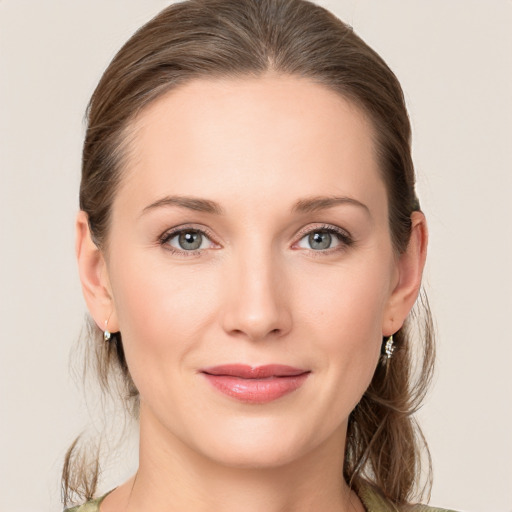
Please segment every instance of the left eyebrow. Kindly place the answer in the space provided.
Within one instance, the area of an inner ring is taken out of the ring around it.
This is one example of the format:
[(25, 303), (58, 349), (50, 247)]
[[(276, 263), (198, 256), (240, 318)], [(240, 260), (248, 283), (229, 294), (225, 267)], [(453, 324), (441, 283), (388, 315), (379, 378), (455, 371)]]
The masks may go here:
[(196, 197), (184, 196), (166, 196), (145, 207), (143, 211), (143, 214), (150, 210), (161, 207), (165, 207), (174, 206), (207, 213), (219, 215), (223, 215), (223, 211), (219, 204), (213, 201)]
[(292, 212), (301, 213), (306, 213), (317, 212), (315, 211), (331, 208), (340, 205), (351, 205), (362, 209), (371, 217), (370, 209), (363, 203), (353, 198), (344, 196), (315, 196), (299, 200), (292, 208)]

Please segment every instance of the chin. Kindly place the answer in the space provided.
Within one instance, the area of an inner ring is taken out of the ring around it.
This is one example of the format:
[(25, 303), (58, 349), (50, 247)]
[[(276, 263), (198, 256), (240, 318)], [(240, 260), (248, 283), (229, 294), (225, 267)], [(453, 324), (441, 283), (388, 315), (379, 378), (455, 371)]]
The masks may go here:
[(234, 467), (242, 469), (268, 469), (282, 467), (301, 457), (301, 450), (297, 447), (279, 445), (275, 442), (266, 445), (252, 446), (247, 446), (247, 444), (240, 446), (231, 446), (219, 451), (215, 449), (215, 453), (210, 452), (210, 458), (221, 465), (229, 467)]
[(245, 421), (236, 426), (230, 425), (227, 429), (217, 430), (220, 434), (212, 436), (208, 435), (200, 438), (199, 442), (195, 443), (195, 450), (201, 452), (209, 459), (221, 465), (246, 469), (253, 469), (276, 468), (286, 465), (304, 456), (313, 447), (306, 432), (294, 432), (291, 424), (286, 428), (282, 425), (259, 421), (251, 422)]

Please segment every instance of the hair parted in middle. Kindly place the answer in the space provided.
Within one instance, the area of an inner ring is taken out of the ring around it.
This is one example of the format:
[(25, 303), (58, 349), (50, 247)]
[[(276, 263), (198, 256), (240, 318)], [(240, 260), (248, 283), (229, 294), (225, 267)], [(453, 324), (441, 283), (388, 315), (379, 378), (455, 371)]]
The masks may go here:
[[(396, 254), (403, 252), (407, 247), (411, 231), (411, 212), (419, 210), (411, 151), (411, 130), (402, 90), (396, 77), (379, 55), (358, 37), (351, 28), (325, 9), (305, 0), (187, 0), (169, 6), (135, 33), (116, 55), (104, 73), (90, 101), (87, 116), (88, 126), (83, 151), (80, 209), (86, 211), (93, 240), (102, 251), (108, 252), (108, 238), (112, 204), (123, 175), (124, 164), (130, 159), (131, 126), (138, 115), (155, 100), (171, 90), (197, 79), (259, 77), (268, 74), (295, 76), (322, 85), (356, 105), (370, 119), (374, 133), (374, 148), (388, 195), (390, 231)], [(391, 364), (378, 365), (370, 386), (349, 417), (344, 473), (346, 481), (356, 488), (363, 481), (373, 484), (396, 505), (408, 503), (414, 496), (421, 467), (421, 450), (423, 438), (412, 417), (422, 401), (432, 374), (434, 351), (432, 322), (426, 297), (422, 295), (417, 306), (417, 347), (412, 347), (411, 317), (394, 336), (395, 350)], [(116, 379), (128, 404), (137, 412), (138, 392), (131, 378), (124, 354), (121, 333), (112, 333), (111, 343), (103, 343), (103, 334), (91, 320), (88, 343), (94, 353), (100, 383), (107, 393)], [(89, 500), (95, 492), (98, 476), (98, 461), (86, 461), (78, 439), (68, 452), (63, 475), (63, 489), (66, 500), (74, 493)]]

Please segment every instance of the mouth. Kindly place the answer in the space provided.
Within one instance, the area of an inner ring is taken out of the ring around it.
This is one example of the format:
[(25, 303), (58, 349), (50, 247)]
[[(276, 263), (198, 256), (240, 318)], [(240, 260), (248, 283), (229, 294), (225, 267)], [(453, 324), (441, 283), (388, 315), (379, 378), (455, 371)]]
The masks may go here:
[(238, 364), (230, 364), (205, 368), (200, 371), (215, 389), (228, 396), (244, 403), (263, 404), (273, 401), (298, 389), (305, 382), (311, 371), (285, 365), (273, 364), (256, 367)]

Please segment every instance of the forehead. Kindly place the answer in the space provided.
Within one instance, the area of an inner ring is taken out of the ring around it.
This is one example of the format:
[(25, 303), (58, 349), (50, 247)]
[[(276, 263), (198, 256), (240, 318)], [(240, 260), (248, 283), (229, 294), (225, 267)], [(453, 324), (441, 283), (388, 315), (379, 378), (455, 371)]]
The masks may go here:
[(164, 193), (210, 196), (215, 200), (233, 199), (233, 195), (246, 198), (256, 197), (270, 199), (278, 189), (283, 203), (288, 196), (324, 194), (358, 194), (367, 201), (377, 192), (381, 194), (383, 186), (375, 156), (372, 125), (366, 115), (347, 99), (325, 87), (306, 79), (288, 76), (266, 76), (258, 78), (219, 79), (214, 80), (198, 79), (171, 91), (155, 101), (140, 114), (131, 127), (129, 156), (120, 188), (128, 188), (144, 202)]

